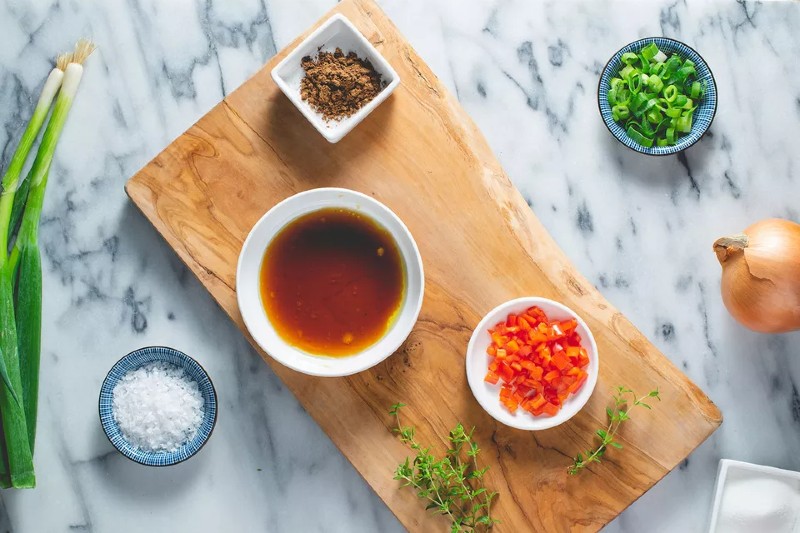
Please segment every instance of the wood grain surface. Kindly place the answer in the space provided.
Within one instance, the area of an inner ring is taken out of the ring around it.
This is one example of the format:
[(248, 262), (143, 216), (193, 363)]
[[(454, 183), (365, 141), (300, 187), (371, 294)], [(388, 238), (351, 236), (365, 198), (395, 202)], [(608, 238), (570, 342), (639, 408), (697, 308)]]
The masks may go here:
[[(281, 52), (253, 77), (184, 133), (127, 183), (127, 193), (240, 328), (247, 334), (236, 304), (235, 273), (239, 251), (250, 228), (273, 205), (294, 193), (321, 186), (347, 187), (372, 195), (394, 210), (410, 228), (421, 250), (426, 274), (426, 294), (418, 325), (398, 352), (377, 367), (348, 378), (314, 378), (296, 373), (261, 355), (401, 521), (411, 531), (446, 531), (447, 522), (426, 512), (411, 489), (400, 489), (391, 472), (410, 453), (392, 434), (388, 406), (397, 401), (407, 402), (406, 421), (417, 426), (420, 438), (442, 450), (448, 430), (459, 421), (475, 428), (483, 460), (491, 466), (487, 483), (501, 494), (493, 511), (502, 522), (495, 531), (594, 531), (600, 529), (678, 464), (719, 426), (722, 417), (715, 405), (666, 358), (570, 264), (502, 170), (479, 130), (376, 5), (368, 0), (345, 0), (333, 10), (345, 14), (401, 74), (401, 84), (394, 94), (337, 145), (327, 144), (271, 81), (270, 70), (287, 52)], [(529, 433), (502, 426), (485, 414), (473, 398), (466, 381), (464, 362), (467, 343), (480, 318), (498, 303), (524, 295), (537, 295), (559, 300), (578, 312), (595, 334), (601, 360), (600, 380), (587, 407), (567, 424), (551, 430)], [(659, 386), (663, 400), (655, 409), (622, 428), (621, 437), (626, 450), (610, 452), (604, 462), (573, 478), (565, 471), (575, 453), (593, 445), (593, 431), (605, 423), (611, 388), (621, 383), (643, 392)]]

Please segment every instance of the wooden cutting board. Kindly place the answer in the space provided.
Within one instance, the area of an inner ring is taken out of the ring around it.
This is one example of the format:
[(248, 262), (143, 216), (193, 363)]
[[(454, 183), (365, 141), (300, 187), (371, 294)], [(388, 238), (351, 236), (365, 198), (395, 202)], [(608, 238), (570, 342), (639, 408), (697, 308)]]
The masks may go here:
[[(382, 12), (371, 0), (345, 0), (332, 11), (345, 14), (398, 70), (402, 83), (393, 95), (337, 145), (328, 144), (278, 90), (269, 73), (286, 52), (281, 52), (253, 77), (184, 133), (128, 182), (126, 192), (247, 336), (237, 305), (234, 280), (238, 254), (251, 227), (274, 204), (299, 191), (322, 186), (346, 187), (372, 195), (394, 210), (410, 228), (421, 250), (426, 274), (425, 300), (417, 326), (399, 351), (377, 367), (348, 378), (313, 378), (291, 371), (260, 353), (409, 531), (446, 531), (445, 519), (428, 514), (412, 490), (399, 488), (391, 472), (410, 453), (392, 434), (388, 407), (399, 400), (407, 404), (405, 420), (417, 426), (420, 439), (443, 449), (445, 434), (459, 421), (475, 428), (483, 460), (491, 466), (487, 484), (501, 492), (493, 513), (502, 520), (499, 531), (593, 531), (601, 528), (678, 464), (720, 425), (722, 418), (716, 406), (665, 357), (572, 266), (506, 176), (474, 123)], [(502, 426), (485, 414), (473, 398), (466, 382), (464, 360), (467, 343), (480, 318), (497, 304), (526, 294), (557, 299), (580, 313), (595, 334), (601, 359), (600, 379), (588, 406), (567, 424), (551, 430), (529, 433)], [(593, 432), (604, 424), (612, 387), (623, 384), (643, 393), (658, 386), (664, 401), (621, 429), (625, 450), (609, 452), (604, 462), (573, 478), (565, 472), (574, 454), (593, 445)]]

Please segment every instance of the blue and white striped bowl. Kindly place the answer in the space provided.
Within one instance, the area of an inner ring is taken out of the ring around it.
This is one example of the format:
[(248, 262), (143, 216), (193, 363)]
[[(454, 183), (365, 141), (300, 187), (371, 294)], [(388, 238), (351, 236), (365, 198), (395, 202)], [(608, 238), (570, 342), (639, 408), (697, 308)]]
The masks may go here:
[[(638, 152), (649, 155), (667, 155), (679, 153), (696, 143), (706, 133), (714, 118), (717, 105), (717, 90), (713, 74), (705, 61), (694, 49), (679, 41), (664, 37), (648, 37), (628, 44), (613, 55), (603, 70), (598, 85), (598, 104), (601, 116), (610, 132), (624, 145)], [(637, 53), (651, 42), (655, 42), (659, 49), (669, 55), (676, 53), (682, 58), (694, 61), (697, 74), (697, 81), (706, 82), (706, 91), (694, 114), (691, 132), (678, 139), (676, 145), (660, 147), (654, 146), (650, 148), (641, 145), (629, 137), (624, 127), (613, 120), (612, 113), (607, 97), (611, 79), (618, 74), (622, 67), (621, 57), (624, 53), (631, 52)]]
[[(149, 466), (169, 466), (185, 461), (197, 453), (206, 443), (214, 429), (217, 417), (217, 403), (215, 389), (206, 371), (195, 360), (181, 352), (167, 347), (145, 347), (130, 353), (118, 361), (110, 370), (101, 387), (99, 401), (99, 411), (101, 423), (105, 433), (112, 444), (126, 457), (138, 463)], [(129, 372), (152, 362), (165, 362), (184, 369), (188, 376), (196, 381), (204, 401), (204, 416), (196, 435), (189, 441), (173, 452), (155, 452), (142, 450), (126, 441), (113, 415), (113, 390), (121, 378)]]

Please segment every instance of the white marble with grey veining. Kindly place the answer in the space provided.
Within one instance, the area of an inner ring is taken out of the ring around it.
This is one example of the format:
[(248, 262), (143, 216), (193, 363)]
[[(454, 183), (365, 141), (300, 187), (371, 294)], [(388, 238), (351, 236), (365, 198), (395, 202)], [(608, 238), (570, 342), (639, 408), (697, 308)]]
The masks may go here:
[[(42, 225), (45, 301), (40, 427), (36, 459), (40, 486), (34, 491), (0, 493), (0, 532), (196, 531), (345, 532), (401, 531), (402, 527), (263, 362), (123, 194), (125, 180), (331, 6), (334, 0), (0, 0), (0, 162), (5, 166), (53, 55), (86, 34), (99, 43), (56, 156)], [(484, 0), (383, 0), (381, 5), (476, 121), (506, 169), (541, 220), (581, 271), (720, 406), (726, 418), (722, 427), (685, 462), (609, 526), (606, 532), (694, 532), (706, 527), (718, 458), (727, 457), (800, 471), (800, 335), (765, 336), (744, 331), (725, 313), (718, 292), (719, 268), (710, 249), (714, 239), (768, 215), (800, 219), (800, 154), (799, 3), (791, 2), (746, 3), (735, 0), (619, 2), (600, 0)], [(195, 356), (213, 375), (221, 400), (220, 422), (209, 445), (193, 461), (168, 469), (144, 469), (117, 455), (103, 436), (97, 418), (97, 391), (110, 364), (132, 349), (149, 344), (169, 344)], [(631, 153), (609, 136), (596, 111), (596, 87), (599, 70), (614, 50), (638, 37), (661, 34), (681, 39), (699, 50), (716, 74), (720, 108), (709, 135), (683, 156), (654, 159)]]

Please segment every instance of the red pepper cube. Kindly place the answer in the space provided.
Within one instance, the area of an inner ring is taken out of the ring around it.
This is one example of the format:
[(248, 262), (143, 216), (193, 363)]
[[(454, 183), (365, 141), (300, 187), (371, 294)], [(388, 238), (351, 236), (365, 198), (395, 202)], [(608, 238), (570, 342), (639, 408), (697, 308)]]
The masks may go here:
[(514, 374), (513, 370), (509, 366), (505, 364), (501, 364), (498, 369), (498, 373), (502, 377), (504, 381), (509, 382), (514, 378)]
[(538, 329), (533, 329), (528, 332), (528, 336), (530, 344), (539, 345), (545, 343), (547, 340), (547, 335), (541, 331), (537, 328)]
[(557, 369), (562, 371), (566, 369), (570, 364), (569, 358), (563, 350), (562, 351), (558, 351), (553, 355), (552, 359), (552, 363)]
[(567, 334), (571, 333), (573, 331), (577, 328), (577, 320), (573, 319), (570, 319), (559, 322), (559, 326), (561, 330)]
[(549, 416), (554, 416), (559, 412), (560, 408), (559, 406), (549, 402), (544, 405), (543, 410), (544, 414), (546, 414)]
[(580, 355), (580, 347), (574, 346), (567, 346), (565, 352), (566, 350), (566, 355), (571, 359), (578, 359)]
[(498, 332), (496, 332), (491, 335), (492, 341), (497, 347), (498, 348), (503, 348), (508, 340), (508, 339), (502, 335)]
[(588, 355), (588, 354), (584, 348), (580, 348), (579, 364), (582, 368), (588, 365), (590, 361)]
[(545, 374), (544, 376), (544, 380), (548, 382), (552, 382), (553, 381), (560, 376), (560, 373), (556, 370), (552, 370)]

